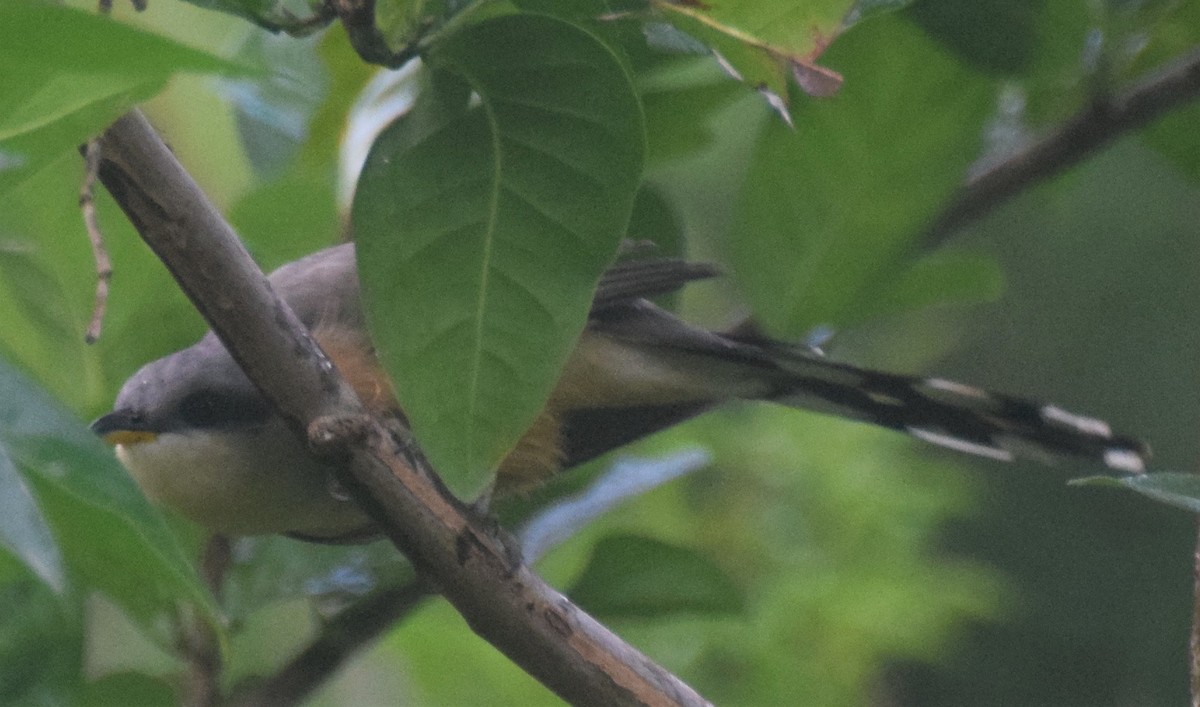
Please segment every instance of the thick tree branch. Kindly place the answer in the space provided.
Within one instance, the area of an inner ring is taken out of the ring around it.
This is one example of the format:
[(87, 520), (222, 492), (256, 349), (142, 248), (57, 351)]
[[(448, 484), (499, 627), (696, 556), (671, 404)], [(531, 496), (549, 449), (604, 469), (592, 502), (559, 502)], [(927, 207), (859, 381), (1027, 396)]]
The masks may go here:
[(423, 575), (443, 593), (475, 631), (562, 698), (579, 705), (707, 704), (689, 687), (636, 651), (547, 585), (519, 561), (519, 554), (497, 529), (476, 518), (423, 467), (402, 430), (389, 429), (370, 416), (288, 307), (277, 298), (231, 229), (141, 115), (136, 110), (118, 120), (103, 136), (100, 178), (245, 371), (286, 419), (324, 455), (341, 457), (339, 480)]
[(1142, 80), (1126, 91), (1113, 97), (1099, 97), (1081, 112), (1049, 134), (1021, 149), (1000, 163), (969, 179), (925, 235), (925, 245), (932, 247), (941, 243), (956, 229), (978, 218), (1029, 187), (1053, 176), (1080, 162), (1099, 147), (1126, 133), (1145, 127), (1169, 111), (1182, 105), (1200, 95), (1200, 50), (1196, 50), (1165, 68)]

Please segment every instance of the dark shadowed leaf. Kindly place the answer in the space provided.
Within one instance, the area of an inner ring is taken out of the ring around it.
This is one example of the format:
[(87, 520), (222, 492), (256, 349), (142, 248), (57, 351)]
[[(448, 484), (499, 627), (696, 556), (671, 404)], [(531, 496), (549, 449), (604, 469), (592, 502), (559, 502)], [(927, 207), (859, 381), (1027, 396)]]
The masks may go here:
[(1037, 38), (1036, 15), (1042, 4), (1039, 0), (975, 0), (971, 2), (960, 2), (956, 0), (920, 0), (909, 7), (905, 13), (934, 38), (952, 49), (970, 63), (984, 70), (1001, 74), (1018, 74), (1028, 69), (1033, 59)]

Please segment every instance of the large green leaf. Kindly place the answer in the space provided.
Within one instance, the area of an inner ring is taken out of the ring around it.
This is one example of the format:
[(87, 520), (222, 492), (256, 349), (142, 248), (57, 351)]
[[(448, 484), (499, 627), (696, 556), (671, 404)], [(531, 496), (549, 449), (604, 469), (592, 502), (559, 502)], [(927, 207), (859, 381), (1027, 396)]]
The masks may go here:
[[(496, 18), (467, 28), (436, 46), (428, 60), (437, 75), (412, 112), (385, 131), (375, 143), (363, 172), (353, 208), (360, 269), (373, 336), (419, 439), (434, 465), (458, 493), (474, 491), (535, 418), (585, 321), (595, 283), (611, 260), (627, 224), (641, 172), (645, 141), (640, 109), (628, 76), (612, 53), (588, 33), (557, 19), (527, 15)], [(468, 102), (468, 88), (479, 100)]]
[(6, 0), (0, 4), (0, 66), (4, 67), (4, 80), (0, 82), (0, 193), (32, 174), (48, 161), (88, 139), (133, 105), (157, 92), (174, 71), (238, 73), (247, 69), (211, 55), (115, 21), (110, 18), (35, 0)]
[(10, 497), (5, 523), (12, 532), (11, 520), (17, 513), (51, 530), (58, 546), (47, 550), (40, 534), (24, 546), (50, 557), (61, 552), (73, 579), (86, 587), (98, 587), (147, 627), (180, 601), (197, 605), (214, 617), (216, 611), (168, 528), (108, 450), (73, 417), (11, 367), (0, 360), (0, 443), (32, 494)]
[(983, 122), (992, 101), (992, 89), (908, 23), (891, 14), (857, 26), (829, 50), (826, 61), (846, 75), (846, 83), (839, 95), (826, 101), (805, 103), (794, 110), (795, 130), (769, 120), (750, 169), (734, 229), (731, 253), (740, 281), (762, 320), (773, 328), (799, 336), (818, 323), (841, 324), (895, 307), (886, 295), (908, 260), (913, 240), (941, 206), (977, 154)]

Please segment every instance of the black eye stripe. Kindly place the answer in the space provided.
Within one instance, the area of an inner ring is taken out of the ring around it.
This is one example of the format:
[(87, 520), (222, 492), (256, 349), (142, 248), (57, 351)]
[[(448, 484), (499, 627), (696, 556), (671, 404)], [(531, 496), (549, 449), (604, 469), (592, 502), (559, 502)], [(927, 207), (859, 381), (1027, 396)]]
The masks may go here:
[(235, 393), (216, 390), (201, 390), (189, 394), (180, 401), (175, 414), (182, 428), (224, 428), (256, 424), (264, 422), (270, 414), (270, 408), (260, 396)]

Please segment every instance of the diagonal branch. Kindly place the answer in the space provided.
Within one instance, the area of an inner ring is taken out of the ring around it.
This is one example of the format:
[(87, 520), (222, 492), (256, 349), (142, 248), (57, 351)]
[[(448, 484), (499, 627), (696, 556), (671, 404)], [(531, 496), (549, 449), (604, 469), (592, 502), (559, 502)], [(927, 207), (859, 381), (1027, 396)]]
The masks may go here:
[(438, 588), (475, 631), (562, 698), (578, 705), (698, 705), (707, 703), (687, 685), (639, 653), (570, 602), (520, 562), (518, 549), (494, 526), (476, 517), (428, 471), (404, 429), (390, 429), (370, 416), (291, 311), (276, 295), (237, 237), (143, 117), (136, 110), (122, 117), (103, 135), (100, 177), (142, 236), (164, 263), (251, 379), (278, 410), (321, 456), (339, 459), (338, 479), (428, 581)]
[(344, 610), (325, 625), (313, 641), (274, 675), (243, 690), (226, 703), (227, 707), (250, 707), (260, 705), (297, 705), (346, 663), (351, 655), (379, 636), (416, 607), (434, 591), (427, 583), (419, 578), (402, 585), (377, 591)]
[(1163, 69), (1140, 81), (1124, 92), (1111, 98), (1099, 97), (1081, 112), (1049, 134), (1019, 150), (1000, 163), (968, 179), (926, 234), (924, 240), (926, 247), (936, 247), (960, 227), (980, 217), (1026, 189), (1077, 164), (1098, 148), (1125, 134), (1149, 125), (1166, 113), (1200, 96), (1200, 48)]

